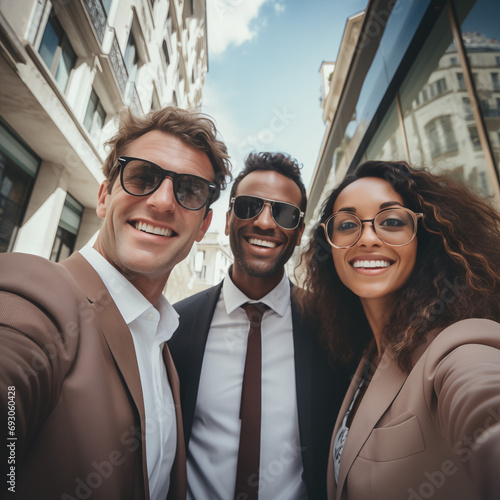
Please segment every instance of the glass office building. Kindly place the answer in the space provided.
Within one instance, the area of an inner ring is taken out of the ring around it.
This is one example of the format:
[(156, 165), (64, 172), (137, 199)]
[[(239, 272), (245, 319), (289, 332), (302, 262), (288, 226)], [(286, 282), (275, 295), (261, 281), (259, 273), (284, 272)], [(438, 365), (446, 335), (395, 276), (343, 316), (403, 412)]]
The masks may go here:
[[(404, 160), (415, 166), (425, 166), (436, 171), (445, 170), (486, 198), (500, 202), (499, 171), (500, 153), (500, 4), (495, 0), (398, 0), (399, 1), (370, 1), (364, 15), (353, 16), (348, 22), (335, 67), (329, 78), (330, 86), (323, 100), (327, 129), (309, 191), (309, 199), (314, 210), (309, 210), (309, 218), (316, 218), (321, 203), (348, 172), (364, 161), (377, 159)], [(359, 24), (359, 30), (349, 30), (349, 22)], [(328, 99), (330, 92), (339, 97)]]

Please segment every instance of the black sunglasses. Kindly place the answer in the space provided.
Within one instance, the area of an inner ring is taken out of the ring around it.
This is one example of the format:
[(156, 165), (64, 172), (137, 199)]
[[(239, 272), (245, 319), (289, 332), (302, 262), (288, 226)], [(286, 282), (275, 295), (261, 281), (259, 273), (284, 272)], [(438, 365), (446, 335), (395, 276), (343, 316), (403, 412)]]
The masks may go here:
[(180, 206), (189, 210), (199, 210), (209, 203), (214, 196), (217, 186), (213, 183), (199, 176), (188, 174), (180, 174), (173, 171), (166, 170), (155, 164), (149, 161), (133, 157), (122, 156), (117, 159), (121, 167), (120, 179), (122, 187), (128, 194), (135, 196), (148, 196), (155, 192), (160, 186), (166, 177), (170, 177), (173, 182), (173, 188), (175, 199)]
[(239, 219), (244, 220), (248, 220), (258, 216), (263, 210), (265, 205), (269, 205), (271, 208), (272, 219), (283, 229), (290, 230), (297, 228), (304, 215), (300, 208), (292, 204), (284, 202), (272, 200), (250, 195), (240, 195), (231, 199), (230, 208), (232, 208), (235, 216)]

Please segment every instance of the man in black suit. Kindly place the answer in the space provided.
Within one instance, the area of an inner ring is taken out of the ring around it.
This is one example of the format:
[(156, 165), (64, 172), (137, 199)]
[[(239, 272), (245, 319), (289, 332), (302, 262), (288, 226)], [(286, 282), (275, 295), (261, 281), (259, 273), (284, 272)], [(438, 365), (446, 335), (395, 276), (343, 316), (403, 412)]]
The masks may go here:
[[(316, 333), (302, 315), (294, 297), (294, 289), (283, 268), (302, 238), (307, 198), (298, 163), (284, 154), (261, 153), (248, 155), (245, 167), (232, 186), (230, 206), (226, 216), (226, 230), (234, 257), (234, 263), (221, 284), (181, 301), (174, 306), (180, 315), (180, 325), (169, 344), (180, 378), (185, 438), (188, 455), (188, 500), (236, 499), (285, 500), (326, 498), (326, 466), (333, 427), (347, 384), (347, 376), (339, 369), (332, 368), (316, 340)], [(255, 320), (246, 307), (248, 303), (257, 303), (261, 320)], [(256, 362), (252, 355), (251, 339), (257, 339), (260, 344)], [(251, 394), (248, 410), (244, 410), (242, 394)], [(247, 388), (246, 384), (262, 377), (256, 388)], [(250, 372), (257, 362), (257, 375)]]

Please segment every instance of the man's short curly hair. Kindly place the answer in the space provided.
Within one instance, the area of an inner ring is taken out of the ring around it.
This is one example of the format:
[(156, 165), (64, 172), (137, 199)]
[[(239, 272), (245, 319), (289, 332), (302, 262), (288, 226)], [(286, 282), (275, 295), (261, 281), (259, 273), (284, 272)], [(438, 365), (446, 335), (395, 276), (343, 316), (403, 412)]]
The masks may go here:
[(189, 145), (206, 153), (212, 165), (214, 172), (214, 183), (218, 186), (211, 203), (217, 200), (221, 190), (225, 189), (228, 182), (232, 179), (231, 172), (231, 164), (225, 144), (217, 138), (217, 129), (212, 119), (207, 115), (174, 107), (166, 107), (158, 111), (151, 112), (142, 117), (136, 117), (128, 109), (120, 114), (120, 123), (118, 131), (106, 144), (111, 150), (103, 166), (103, 171), (108, 181), (108, 189), (110, 193), (119, 173), (118, 158), (123, 155), (129, 145), (135, 140), (153, 130), (158, 130), (173, 135)]
[(231, 189), (230, 200), (235, 196), (238, 185), (246, 176), (255, 171), (275, 171), (289, 178), (295, 182), (299, 188), (302, 196), (300, 210), (305, 213), (307, 206), (307, 195), (300, 171), (301, 167), (299, 163), (289, 155), (279, 153), (262, 152), (258, 153), (250, 153), (247, 157), (245, 163), (245, 167), (238, 175), (235, 179)]

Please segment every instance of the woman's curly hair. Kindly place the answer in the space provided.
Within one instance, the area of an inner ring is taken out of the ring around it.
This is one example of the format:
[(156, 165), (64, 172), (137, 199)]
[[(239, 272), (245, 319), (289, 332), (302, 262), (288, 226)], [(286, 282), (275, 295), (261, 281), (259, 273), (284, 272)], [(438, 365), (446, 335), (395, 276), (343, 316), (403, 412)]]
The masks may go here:
[(425, 215), (417, 231), (417, 254), (415, 266), (409, 279), (394, 297), (394, 307), (383, 333), (386, 348), (391, 349), (401, 369), (409, 372), (412, 364), (411, 357), (416, 347), (423, 342), (428, 332), (441, 330), (462, 319), (478, 317), (500, 321), (500, 213), (464, 186), (447, 175), (439, 175), (411, 167), (405, 162), (370, 161), (361, 165), (335, 188), (323, 206), (321, 217), (312, 232), (310, 241), (300, 260), (306, 274), (301, 301), (305, 313), (319, 323), (322, 339), (334, 358), (347, 362), (357, 359), (371, 343), (372, 334), (359, 298), (340, 281), (334, 266), (330, 246), (320, 225), (333, 213), (333, 206), (340, 192), (355, 180), (366, 177), (375, 177), (387, 180), (402, 197), (407, 208)]

